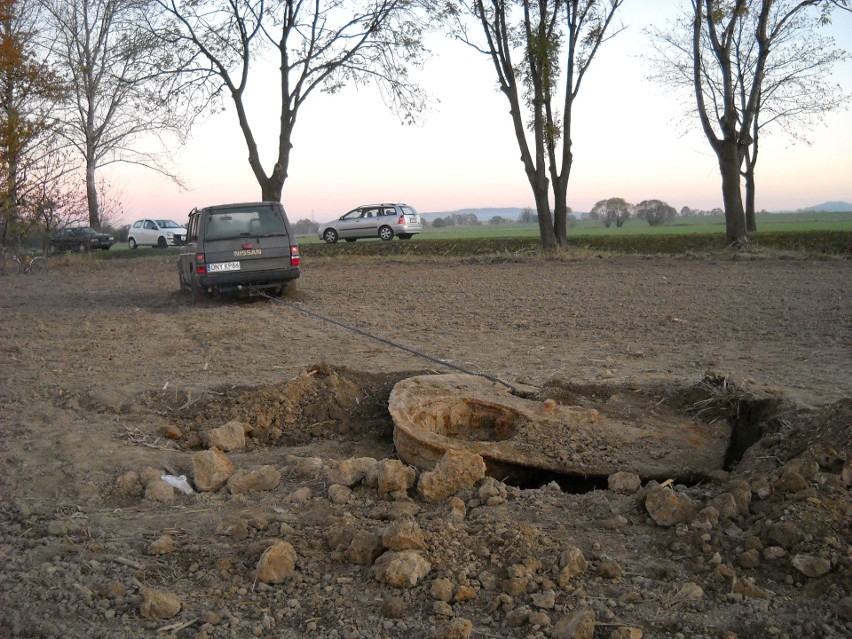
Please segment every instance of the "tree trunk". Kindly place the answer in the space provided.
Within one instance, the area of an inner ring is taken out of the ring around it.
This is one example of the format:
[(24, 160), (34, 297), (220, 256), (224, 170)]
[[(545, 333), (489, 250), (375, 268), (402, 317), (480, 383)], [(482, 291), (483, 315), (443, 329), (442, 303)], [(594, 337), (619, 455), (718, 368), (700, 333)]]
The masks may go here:
[(93, 158), (87, 158), (86, 171), (86, 189), (88, 208), (89, 225), (93, 228), (100, 228), (99, 204), (96, 180), (96, 164)]
[(746, 227), (748, 232), (755, 232), (757, 229), (756, 224), (755, 201), (755, 188), (754, 169), (752, 165), (747, 161), (744, 177), (745, 181), (745, 196), (746, 194), (745, 211)]
[(727, 243), (742, 246), (748, 242), (742, 196), (740, 186), (740, 174), (741, 156), (735, 140), (725, 140), (718, 149), (718, 156), (720, 171), (722, 179), (722, 193), (725, 212)]
[(563, 179), (558, 180), (554, 187), (554, 229), (555, 241), (561, 248), (567, 248), (567, 176), (570, 171), (570, 167), (563, 166)]
[(548, 181), (544, 179), (544, 186), (530, 179), (536, 205), (541, 243), (543, 248), (548, 251), (553, 250), (557, 247), (557, 241), (554, 227), (554, 223), (550, 208), (548, 188)]

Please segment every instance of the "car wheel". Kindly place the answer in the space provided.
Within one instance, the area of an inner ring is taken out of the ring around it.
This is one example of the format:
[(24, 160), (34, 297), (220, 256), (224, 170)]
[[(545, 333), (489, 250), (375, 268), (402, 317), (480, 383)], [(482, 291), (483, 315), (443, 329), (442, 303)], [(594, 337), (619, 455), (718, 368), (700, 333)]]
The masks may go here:
[(378, 236), (384, 241), (389, 241), (394, 237), (394, 233), (392, 229), (388, 226), (383, 226), (379, 228)]
[(325, 230), (323, 234), (323, 238), (326, 243), (336, 243), (338, 240), (338, 234), (335, 230), (330, 228)]
[(411, 239), (412, 235), (410, 234), (398, 234), (397, 238), (398, 237), (401, 240), (407, 240)]
[(133, 250), (137, 248), (137, 244), (134, 238), (130, 237), (132, 238), (128, 238), (128, 245), (129, 249)]
[(48, 246), (48, 255), (52, 255), (50, 256), (56, 255), (57, 251), (57, 246), (52, 244)]
[(165, 237), (161, 236), (158, 239), (157, 244), (158, 248), (166, 248), (167, 246), (167, 241)]
[(80, 243), (77, 248), (77, 252), (82, 253), (86, 252), (87, 248), (85, 243)]

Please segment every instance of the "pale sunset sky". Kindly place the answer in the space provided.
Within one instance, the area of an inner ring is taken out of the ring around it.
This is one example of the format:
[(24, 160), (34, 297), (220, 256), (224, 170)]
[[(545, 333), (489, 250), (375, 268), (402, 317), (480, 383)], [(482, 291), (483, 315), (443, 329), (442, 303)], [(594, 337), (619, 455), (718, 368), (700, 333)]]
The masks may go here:
[[(494, 70), (489, 59), (470, 48), (437, 33), (428, 38), (433, 57), (413, 74), (436, 103), (417, 126), (405, 126), (384, 106), (375, 88), (347, 89), (335, 95), (312, 94), (300, 112), (294, 132), (290, 170), (282, 199), (291, 221), (307, 218), (327, 222), (364, 202), (406, 202), (424, 213), (483, 207), (533, 207), (533, 198), (521, 164), (505, 97), (497, 90)], [(686, 124), (683, 117), (686, 94), (674, 94), (649, 80), (646, 57), (653, 51), (644, 30), (650, 25), (664, 26), (688, 0), (627, 0), (619, 16), (627, 29), (601, 48), (584, 81), (575, 107), (574, 160), (567, 200), (574, 211), (587, 211), (600, 199), (620, 196), (633, 203), (646, 199), (662, 199), (679, 210), (684, 206), (707, 209), (722, 206), (717, 162), (696, 120)], [(123, 202), (125, 223), (147, 215), (185, 221), (190, 208), (219, 203), (258, 200), (261, 192), (248, 166), (246, 148), (230, 103), (227, 110), (196, 127), (187, 146), (174, 152), (174, 167), (189, 186), (186, 191), (148, 171), (118, 165), (103, 172)], [(757, 210), (793, 210), (832, 200), (852, 201), (852, 110), (834, 112), (808, 136), (812, 144), (796, 143), (777, 131), (762, 138), (757, 174)], [(250, 78), (252, 124), (259, 138), (264, 166), (270, 171), (277, 137), (276, 68)], [(852, 14), (838, 11), (829, 32), (838, 46), (852, 51)], [(836, 66), (833, 81), (852, 92), (852, 60)]]

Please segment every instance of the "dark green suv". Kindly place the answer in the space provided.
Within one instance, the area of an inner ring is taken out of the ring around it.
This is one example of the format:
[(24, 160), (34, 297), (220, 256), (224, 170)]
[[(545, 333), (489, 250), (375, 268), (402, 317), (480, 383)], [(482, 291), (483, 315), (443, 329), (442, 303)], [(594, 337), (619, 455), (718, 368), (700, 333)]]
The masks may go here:
[(181, 246), (178, 267), (181, 288), (190, 291), (194, 299), (197, 292), (217, 293), (247, 291), (263, 291), (281, 294), (289, 282), (300, 276), (300, 258), (299, 249), (284, 209), (279, 202), (256, 202), (210, 206), (190, 211), (187, 227), (187, 243)]

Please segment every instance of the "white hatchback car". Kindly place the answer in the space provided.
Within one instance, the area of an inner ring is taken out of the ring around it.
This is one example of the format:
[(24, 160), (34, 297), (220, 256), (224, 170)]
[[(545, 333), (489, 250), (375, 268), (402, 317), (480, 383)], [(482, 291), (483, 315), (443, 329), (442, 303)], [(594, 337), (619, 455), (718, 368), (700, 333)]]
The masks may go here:
[(128, 245), (131, 250), (141, 246), (152, 246), (162, 248), (186, 244), (187, 229), (172, 220), (150, 218), (138, 220), (132, 224), (128, 232)]

